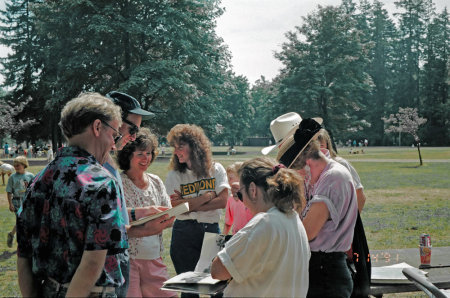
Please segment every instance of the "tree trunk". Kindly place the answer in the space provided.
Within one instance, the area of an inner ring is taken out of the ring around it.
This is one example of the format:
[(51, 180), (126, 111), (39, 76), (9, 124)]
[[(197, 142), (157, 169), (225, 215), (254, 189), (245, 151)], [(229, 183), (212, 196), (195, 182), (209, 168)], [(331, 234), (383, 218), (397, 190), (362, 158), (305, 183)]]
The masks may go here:
[(420, 150), (420, 142), (417, 142), (418, 154), (419, 154), (420, 166), (424, 165), (423, 164)]

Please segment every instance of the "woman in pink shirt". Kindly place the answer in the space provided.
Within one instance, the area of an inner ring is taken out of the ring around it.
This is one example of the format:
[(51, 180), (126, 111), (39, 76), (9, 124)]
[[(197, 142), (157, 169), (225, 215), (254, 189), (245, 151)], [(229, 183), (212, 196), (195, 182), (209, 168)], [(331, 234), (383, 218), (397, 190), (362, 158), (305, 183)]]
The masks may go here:
[(233, 235), (237, 233), (240, 229), (244, 227), (247, 223), (253, 216), (248, 208), (238, 199), (237, 194), (240, 188), (239, 183), (239, 178), (238, 171), (242, 164), (242, 162), (236, 162), (228, 166), (226, 170), (228, 181), (231, 187), (231, 194), (228, 198), (225, 214), (224, 234), (227, 235), (233, 225), (232, 233)]

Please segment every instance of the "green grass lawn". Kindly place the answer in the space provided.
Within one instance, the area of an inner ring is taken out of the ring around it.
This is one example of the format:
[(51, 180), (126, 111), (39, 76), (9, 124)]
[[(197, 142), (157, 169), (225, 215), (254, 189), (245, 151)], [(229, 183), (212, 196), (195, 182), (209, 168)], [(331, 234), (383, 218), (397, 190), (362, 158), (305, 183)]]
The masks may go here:
[[(367, 200), (362, 216), (370, 249), (380, 249), (417, 247), (420, 234), (424, 232), (431, 234), (432, 246), (450, 246), (450, 206), (448, 202), (450, 195), (450, 162), (428, 162), (419, 167), (417, 148), (403, 147), (399, 148), (375, 147), (368, 147), (363, 154), (349, 155), (345, 153), (344, 149), (340, 149), (342, 156), (352, 161), (360, 176), (365, 189)], [(5, 187), (0, 185), (0, 264), (0, 296), (20, 296), (17, 281), (15, 248), (6, 248), (6, 234), (13, 226), (15, 219), (14, 215), (8, 210), (5, 195)], [(239, 154), (231, 156), (225, 155), (227, 147), (214, 147), (213, 151), (219, 153), (213, 157), (218, 162), (222, 163), (225, 167), (237, 160), (244, 161), (260, 155), (260, 147), (241, 147), (236, 147)], [(421, 149), (423, 159), (431, 159), (450, 160), (450, 148), (429, 148), (425, 147)], [(166, 149), (166, 158), (157, 159), (148, 170), (158, 175), (164, 180), (168, 171), (168, 154)], [(164, 231), (164, 241), (165, 249), (163, 257), (172, 277), (175, 273), (168, 253), (170, 244), (171, 229)], [(382, 159), (396, 159), (400, 160), (413, 159), (418, 160), (413, 162), (386, 162)], [(42, 167), (29, 167), (30, 172), (37, 173)], [(357, 161), (360, 159), (379, 159), (379, 162)], [(276, 153), (272, 153), (270, 157), (275, 157)], [(219, 226), (223, 227), (223, 219)]]

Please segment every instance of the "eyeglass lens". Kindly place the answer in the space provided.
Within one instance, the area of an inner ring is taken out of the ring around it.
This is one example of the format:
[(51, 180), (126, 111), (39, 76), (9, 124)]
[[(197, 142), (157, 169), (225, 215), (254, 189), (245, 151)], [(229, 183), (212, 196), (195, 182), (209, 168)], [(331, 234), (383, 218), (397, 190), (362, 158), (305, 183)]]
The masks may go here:
[(123, 122), (127, 123), (129, 126), (129, 134), (131, 135), (135, 134), (139, 131), (139, 127), (137, 125), (126, 119), (123, 119)]
[(117, 133), (117, 134), (118, 135), (113, 138), (115, 144), (116, 143), (122, 138), (122, 135), (114, 128), (105, 121), (102, 120), (102, 124), (103, 123)]

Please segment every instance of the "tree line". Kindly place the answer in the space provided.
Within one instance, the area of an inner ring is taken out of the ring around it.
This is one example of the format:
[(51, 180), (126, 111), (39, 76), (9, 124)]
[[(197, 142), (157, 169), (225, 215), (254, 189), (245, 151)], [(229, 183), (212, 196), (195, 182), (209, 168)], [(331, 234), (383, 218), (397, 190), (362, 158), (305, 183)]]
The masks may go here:
[[(277, 77), (269, 82), (263, 77), (251, 85), (246, 78), (235, 74), (230, 63), (231, 52), (215, 30), (217, 18), (224, 13), (220, 0), (199, 1), (193, 0), (112, 1), (102, 0), (65, 0), (53, 1), (31, 0), (9, 0), (1, 14), (1, 30), (0, 43), (11, 49), (11, 54), (0, 61), (4, 92), (0, 95), (1, 107), (25, 105), (13, 114), (2, 108), (0, 117), (13, 116), (15, 129), (2, 128), (18, 141), (52, 140), (54, 147), (63, 142), (58, 126), (60, 111), (66, 102), (83, 91), (95, 91), (104, 94), (112, 90), (119, 90), (135, 96), (144, 108), (154, 112), (157, 116), (144, 124), (162, 136), (176, 123), (192, 123), (201, 126), (216, 144), (241, 144), (250, 136), (270, 137), (269, 122), (284, 112), (295, 111), (306, 117), (321, 116), (327, 128), (337, 140), (369, 138), (371, 144), (390, 145), (397, 141), (392, 135), (386, 133), (382, 118), (408, 107), (417, 108), (420, 115), (428, 120), (419, 132), (421, 141), (429, 145), (448, 145), (450, 141), (448, 94), (449, 76), (449, 17), (446, 9), (437, 13), (432, 0), (400, 0), (395, 3), (399, 12), (391, 17), (380, 2), (344, 0), (337, 6), (319, 6), (298, 22), (298, 26), (286, 33), (287, 40), (275, 55), (284, 65)], [(29, 124), (20, 126), (19, 119)]]

